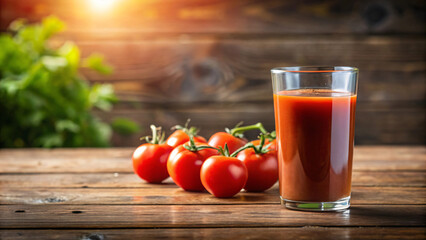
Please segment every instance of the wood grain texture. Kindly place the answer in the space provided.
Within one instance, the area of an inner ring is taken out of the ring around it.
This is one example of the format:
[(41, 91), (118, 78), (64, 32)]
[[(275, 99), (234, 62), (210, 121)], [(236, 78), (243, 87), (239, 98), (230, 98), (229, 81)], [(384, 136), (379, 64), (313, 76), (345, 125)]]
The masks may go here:
[[(214, 197), (207, 192), (201, 193), (187, 192), (179, 188), (175, 184), (169, 187), (133, 188), (81, 188), (77, 189), (69, 188), (18, 188), (3, 187), (0, 196), (0, 205), (22, 204), (51, 205), (67, 205), (71, 204), (90, 205), (167, 205), (239, 205), (254, 204), (258, 205), (267, 204), (279, 204), (279, 190), (277, 185), (264, 193), (255, 193), (241, 192), (232, 198), (226, 199), (222, 199)], [(357, 205), (375, 204), (386, 205), (398, 204), (413, 205), (426, 204), (426, 188), (402, 187), (352, 187), (352, 194), (351, 203)]]
[(425, 206), (407, 205), (353, 205), (349, 210), (326, 214), (322, 213), (294, 211), (286, 209), (280, 205), (272, 205), (268, 207), (261, 205), (163, 205), (156, 206), (130, 205), (63, 205), (59, 207), (55, 205), (0, 205), (0, 228), (124, 228), (135, 227), (139, 228), (170, 227), (178, 228), (189, 227), (197, 228), (202, 227), (240, 227), (317, 226), (373, 226), (378, 227), (407, 226), (416, 227), (425, 226), (424, 220), (426, 212)]
[[(111, 173), (57, 173), (19, 174), (15, 173), (9, 174), (2, 173), (0, 176), (0, 187), (9, 188), (164, 188), (175, 187), (170, 178), (164, 181), (163, 184), (147, 184), (134, 173), (121, 173), (117, 174)], [(400, 187), (426, 187), (426, 171), (353, 171), (352, 186), (363, 187), (369, 186)]]
[(359, 94), (359, 101), (419, 101), (424, 99), (426, 72), (425, 62), (426, 50), (426, 40), (423, 36), (419, 37), (414, 36), (404, 37), (380, 36), (351, 37), (345, 36), (300, 36), (273, 38), (241, 38), (193, 37), (189, 36), (185, 38), (170, 38), (134, 41), (85, 41), (77, 42), (84, 55), (93, 52), (101, 52), (115, 67), (115, 74), (105, 77), (85, 71), (86, 75), (93, 82), (112, 82), (123, 101), (135, 101), (145, 103), (167, 103), (204, 101), (215, 102), (229, 102), (272, 101), (272, 89), (269, 69), (279, 66), (310, 65), (326, 65), (335, 66), (343, 65), (356, 66), (360, 69)]
[[(421, 239), (425, 237), (426, 197), (425, 179), (426, 146), (410, 147), (360, 146), (355, 149), (355, 162), (364, 168), (356, 167), (353, 177), (352, 207), (344, 212), (321, 213), (293, 211), (283, 208), (278, 201), (278, 190), (276, 185), (265, 193), (239, 193), (232, 199), (217, 199), (206, 193), (190, 193), (179, 189), (169, 180), (164, 184), (145, 184), (132, 173), (104, 172), (120, 165), (124, 170), (133, 149), (129, 148), (113, 149), (36, 149), (22, 150), (6, 149), (0, 150), (0, 239), (119, 239), (128, 238), (155, 239), (162, 238), (185, 239), (251, 239), (255, 238), (280, 239), (285, 237), (314, 239), (341, 238), (372, 239)], [(16, 171), (12, 173), (5, 173), (3, 168), (13, 164), (24, 164), (28, 162), (34, 166), (29, 173)], [(38, 174), (36, 168), (39, 161), (47, 173)], [(84, 172), (87, 167), (92, 168), (92, 173)], [(63, 172), (51, 173), (52, 169)]]
[[(218, 131), (223, 131), (225, 127), (232, 127), (243, 119), (246, 125), (258, 122), (262, 122), (269, 131), (275, 129), (273, 107), (272, 103), (258, 104), (253, 103), (249, 104), (239, 103), (195, 105), (189, 103), (182, 105), (166, 104), (163, 106), (147, 106), (130, 109), (117, 107), (113, 112), (107, 113), (98, 113), (100, 117), (108, 122), (112, 122), (117, 117), (127, 117), (139, 123), (142, 128), (141, 132), (132, 136), (121, 136), (116, 134), (113, 139), (114, 146), (138, 146), (141, 142), (138, 137), (150, 134), (148, 126), (153, 123), (160, 125), (167, 130), (177, 124), (184, 124), (189, 117), (191, 120), (191, 124), (201, 128), (200, 134), (207, 137)], [(411, 104), (395, 107), (391, 105), (380, 106), (370, 103), (359, 103), (356, 112), (355, 140), (356, 144), (375, 144), (379, 143), (386, 144), (421, 144), (426, 143), (426, 112), (423, 106), (411, 106)], [(245, 134), (249, 139), (256, 139), (258, 131), (252, 131)], [(169, 129), (168, 133), (172, 133)]]
[[(54, 149), (30, 148), (25, 149), (0, 149), (0, 161), (23, 161), (44, 160), (51, 161), (64, 159), (64, 163), (72, 159), (76, 160), (81, 159), (101, 159), (108, 162), (114, 159), (121, 159), (121, 160), (130, 158), (135, 148), (58, 148)], [(380, 146), (355, 146), (354, 155), (354, 161), (368, 161), (375, 160), (380, 161), (399, 160), (407, 162), (409, 164), (410, 161), (426, 161), (426, 146), (389, 146), (384, 145)]]
[(336, 239), (370, 239), (374, 240), (381, 239), (385, 240), (390, 239), (406, 240), (411, 239), (424, 239), (426, 235), (424, 228), (410, 228), (404, 227), (398, 228), (366, 227), (355, 228), (329, 227), (291, 227), (255, 228), (251, 227), (249, 228), (227, 228), (175, 229), (91, 229), (69, 230), (65, 229), (59, 230), (43, 229), (34, 230), (30, 229), (8, 230), (0, 230), (0, 238), (6, 240), (12, 239), (19, 240), (29, 239), (36, 240), (56, 239), (61, 240), (74, 239), (106, 239), (111, 240), (120, 239), (174, 239), (178, 240), (195, 239), (213, 239), (220, 240), (243, 239), (309, 239), (313, 240)]
[[(422, 36), (397, 37), (393, 36), (371, 36), (359, 37), (337, 36), (310, 36), (259, 38), (241, 38), (189, 37), (162, 38), (153, 40), (90, 42), (86, 41), (78, 42), (84, 54), (95, 51), (102, 52), (116, 68), (116, 73), (108, 77), (100, 77), (90, 72), (84, 72), (92, 82), (105, 82), (113, 84), (122, 102), (113, 112), (100, 114), (101, 118), (110, 121), (117, 117), (129, 116), (145, 128), (139, 133), (131, 137), (115, 137), (113, 143), (117, 146), (130, 146), (139, 143), (138, 136), (149, 134), (148, 124), (155, 123), (168, 127), (184, 122), (189, 118), (203, 129), (202, 134), (209, 135), (226, 127), (232, 126), (242, 120), (246, 122), (262, 122), (270, 129), (274, 129), (272, 90), (269, 69), (278, 66), (305, 65), (348, 65), (360, 67), (359, 89), (356, 119), (356, 143), (361, 144), (426, 144), (426, 109), (425, 105), (426, 85), (426, 39)], [(248, 137), (255, 137), (255, 133), (249, 133)]]
[[(278, 66), (301, 65), (351, 65), (361, 68), (356, 119), (356, 143), (361, 144), (426, 144), (426, 112), (424, 103), (426, 71), (424, 60), (426, 56), (426, 38), (420, 37), (366, 36), (362, 37), (332, 36), (261, 38), (240, 38), (188, 37), (182, 38), (162, 38), (153, 40), (92, 42), (84, 41), (78, 43), (84, 53), (95, 51), (103, 52), (116, 68), (116, 73), (108, 77), (101, 77), (90, 72), (84, 72), (92, 82), (107, 82), (113, 84), (122, 101), (112, 113), (99, 113), (100, 118), (110, 121), (117, 117), (129, 117), (145, 128), (139, 133), (130, 137), (115, 136), (112, 143), (117, 146), (131, 146), (139, 143), (138, 136), (149, 134), (148, 124), (155, 123), (168, 128), (192, 118), (194, 124), (202, 128), (202, 134), (208, 135), (234, 125), (241, 120), (248, 122), (262, 122), (270, 129), (274, 129), (272, 90), (269, 69)], [(248, 133), (248, 137), (255, 137), (256, 133)]]
[[(4, 149), (0, 150), (0, 173), (129, 173), (133, 172), (131, 161), (131, 156), (134, 148), (120, 148), (118, 149), (33, 149), (22, 150), (16, 149)], [(409, 146), (379, 147), (357, 146), (354, 152), (354, 163), (353, 167), (354, 171), (422, 171), (426, 170), (426, 146)]]

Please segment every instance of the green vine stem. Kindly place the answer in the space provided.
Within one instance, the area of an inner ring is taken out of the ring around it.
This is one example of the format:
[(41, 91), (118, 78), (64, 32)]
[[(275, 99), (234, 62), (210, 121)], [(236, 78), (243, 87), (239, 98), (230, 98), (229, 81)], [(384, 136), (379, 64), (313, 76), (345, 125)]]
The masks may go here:
[(223, 156), (230, 157), (229, 149), (226, 143), (225, 144), (224, 148), (223, 149), (220, 145), (218, 149), (219, 153)]
[(252, 147), (254, 145), (250, 143), (251, 145), (248, 144), (236, 150), (234, 153), (230, 154), (227, 144), (225, 144), (225, 146), (223, 148), (220, 146), (217, 148), (211, 146), (205, 145), (197, 146), (194, 141), (192, 136), (190, 136), (190, 138), (189, 145), (185, 144), (182, 146), (188, 150), (193, 152), (200, 151), (204, 149), (213, 149), (217, 150), (220, 155), (228, 157), (235, 157), (237, 154), (245, 149)]
[(211, 146), (205, 145), (197, 146), (194, 141), (193, 136), (190, 136), (190, 138), (189, 145), (185, 143), (184, 148), (185, 148), (190, 151), (194, 152), (199, 151), (205, 149), (213, 149), (217, 150), (220, 155), (228, 157), (235, 157), (242, 151), (249, 148), (253, 148), (256, 154), (264, 154), (270, 151), (269, 147), (272, 143), (265, 145), (265, 139), (266, 137), (269, 133), (265, 134), (260, 134), (260, 144), (257, 146), (250, 142), (248, 143), (231, 154), (230, 155), (229, 149), (227, 143), (223, 148), (220, 146), (217, 148)]
[(189, 145), (185, 144), (184, 143), (183, 147), (190, 151), (195, 152), (205, 149), (214, 149), (218, 151), (219, 151), (218, 148), (212, 147), (213, 146), (204, 145), (198, 146), (195, 144), (194, 137), (193, 135), (189, 135), (190, 140), (189, 141)]
[(222, 156), (231, 157), (235, 157), (242, 151), (246, 149), (256, 147), (251, 143), (247, 143), (247, 144), (238, 149), (231, 154), (229, 153), (229, 149), (226, 143), (224, 147), (225, 148), (223, 148), (219, 146), (218, 151)]
[[(150, 136), (141, 137), (141, 140), (145, 140), (147, 143), (156, 144), (163, 144), (165, 141), (165, 134), (161, 129), (161, 127), (157, 127), (154, 125), (150, 125), (151, 131), (152, 131), (152, 135), (150, 138)], [(151, 141), (150, 139), (151, 138)]]
[(261, 134), (259, 135), (260, 139), (260, 144), (256, 146), (253, 144), (251, 143), (245, 144), (248, 145), (252, 144), (251, 145), (250, 147), (253, 148), (256, 154), (264, 154), (270, 151), (269, 147), (273, 144), (271, 143), (265, 145), (265, 141), (267, 137), (271, 135), (269, 133), (267, 134)]
[(246, 131), (253, 130), (259, 130), (264, 134), (268, 134), (268, 133), (261, 122), (259, 122), (257, 123), (252, 125), (244, 126), (241, 127), (237, 125), (235, 128), (231, 129), (232, 130), (227, 129), (227, 132), (233, 136), (239, 137), (241, 138), (243, 133)]
[(270, 151), (270, 149), (268, 149), (271, 144), (271, 143), (264, 145), (265, 141), (265, 135), (268, 135), (266, 134), (260, 134), (260, 144), (257, 146), (250, 142), (238, 149), (230, 155), (229, 156), (229, 151), (227, 151), (227, 146), (225, 143), (225, 153), (228, 153), (228, 155), (223, 155), (226, 156), (235, 157), (242, 151), (246, 149), (253, 148), (256, 154), (264, 154)]
[(276, 131), (272, 131), (271, 133), (265, 134), (265, 138), (271, 141), (275, 140), (276, 138)]

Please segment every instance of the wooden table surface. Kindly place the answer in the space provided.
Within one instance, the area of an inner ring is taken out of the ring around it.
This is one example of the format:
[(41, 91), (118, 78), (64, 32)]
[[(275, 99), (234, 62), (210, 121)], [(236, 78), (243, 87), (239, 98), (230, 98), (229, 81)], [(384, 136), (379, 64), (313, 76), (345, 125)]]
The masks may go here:
[(133, 150), (128, 148), (110, 149), (0, 150), (0, 239), (162, 239), (166, 238), (181, 239), (200, 239), (204, 238), (225, 239), (293, 239), (297, 238), (310, 239), (426, 239), (426, 147), (386, 146), (356, 146), (354, 161), (352, 197), (352, 206), (348, 211), (333, 213), (315, 213), (288, 210), (279, 205), (278, 185), (264, 193), (240, 193), (231, 199), (218, 199), (207, 193), (191, 193), (181, 190), (169, 180), (162, 184), (146, 184), (133, 174), (130, 158)]

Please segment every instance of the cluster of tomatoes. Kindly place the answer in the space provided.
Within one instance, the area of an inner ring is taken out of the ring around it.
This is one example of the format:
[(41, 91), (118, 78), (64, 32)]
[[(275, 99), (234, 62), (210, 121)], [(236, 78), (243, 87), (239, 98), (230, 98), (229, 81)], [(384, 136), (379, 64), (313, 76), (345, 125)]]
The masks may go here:
[[(159, 183), (170, 176), (178, 186), (187, 191), (201, 192), (206, 190), (214, 196), (224, 198), (233, 196), (243, 189), (250, 192), (261, 192), (266, 190), (276, 183), (278, 176), (278, 167), (275, 138), (275, 134), (268, 133), (260, 123), (242, 127), (237, 125), (235, 128), (213, 134), (208, 141), (204, 137), (198, 136), (196, 127), (188, 128), (188, 123), (184, 126), (176, 126), (174, 132), (166, 139), (161, 129), (151, 125), (153, 137), (146, 137), (147, 143), (143, 144), (136, 149), (132, 156), (134, 171), (139, 177), (150, 183)], [(250, 142), (242, 136), (244, 131), (256, 129), (261, 131), (260, 139)]]

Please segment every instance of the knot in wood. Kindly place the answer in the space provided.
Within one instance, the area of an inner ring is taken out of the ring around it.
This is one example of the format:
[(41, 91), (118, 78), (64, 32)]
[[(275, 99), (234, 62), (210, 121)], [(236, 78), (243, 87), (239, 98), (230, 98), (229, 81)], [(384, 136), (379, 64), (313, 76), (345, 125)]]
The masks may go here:
[(104, 240), (105, 238), (103, 234), (93, 233), (95, 234), (91, 234), (83, 236), (80, 240)]
[(379, 2), (374, 2), (368, 5), (367, 5), (362, 14), (363, 17), (369, 27), (375, 27), (384, 23), (386, 19), (388, 19), (391, 13), (390, 11), (390, 7), (387, 5), (383, 3)]

